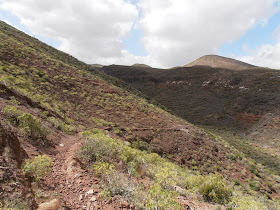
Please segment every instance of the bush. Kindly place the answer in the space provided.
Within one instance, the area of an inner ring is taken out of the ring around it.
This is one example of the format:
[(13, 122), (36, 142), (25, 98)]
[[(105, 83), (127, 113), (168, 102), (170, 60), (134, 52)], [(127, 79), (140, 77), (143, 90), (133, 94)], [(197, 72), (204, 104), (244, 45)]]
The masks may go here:
[(150, 189), (147, 199), (140, 202), (144, 202), (145, 207), (149, 206), (149, 208), (177, 208), (175, 201), (174, 187), (178, 186), (184, 189), (187, 187), (191, 190), (198, 192), (203, 195), (204, 199), (207, 201), (215, 202), (223, 204), (229, 202), (231, 198), (232, 189), (226, 182), (221, 175), (215, 174), (211, 174), (206, 176), (189, 174), (191, 173), (181, 167), (174, 164), (154, 153), (149, 154), (145, 151), (141, 151), (130, 147), (126, 145), (121, 141), (111, 138), (100, 131), (96, 130), (83, 132), (85, 142), (78, 154), (89, 163), (94, 163), (93, 168), (96, 173), (102, 176), (106, 184), (106, 190), (110, 191), (111, 195), (114, 195), (118, 194), (133, 197), (139, 203), (141, 199), (137, 198), (137, 195), (132, 196), (131, 190), (136, 189), (135, 184), (123, 174), (118, 174), (113, 165), (109, 164), (114, 161), (119, 162), (121, 161), (128, 171), (129, 175), (137, 175), (141, 174), (147, 176), (154, 180), (154, 184)]
[(107, 162), (96, 162), (92, 167), (94, 171), (95, 174), (99, 176), (106, 176), (113, 173), (115, 170), (115, 166)]
[(95, 175), (96, 175), (100, 176), (103, 180), (105, 185), (104, 188), (106, 193), (107, 191), (107, 196), (112, 196), (119, 195), (123, 196), (130, 197), (132, 192), (136, 189), (136, 184), (124, 174), (120, 173), (119, 173), (115, 170), (115, 166), (107, 162), (96, 162), (92, 167), (94, 171)]
[(100, 192), (98, 196), (99, 199), (103, 200), (107, 200), (108, 201), (112, 196), (110, 191), (108, 190), (104, 190)]
[(18, 124), (19, 123), (18, 120), (19, 115), (21, 114), (19, 110), (14, 106), (8, 106), (10, 105), (6, 106), (3, 110), (3, 113), (7, 118), (9, 121), (15, 124)]
[(69, 125), (64, 122), (61, 120), (54, 117), (48, 117), (47, 120), (51, 123), (58, 129), (65, 133), (70, 135), (73, 134), (77, 133), (77, 130), (75, 126)]
[(31, 138), (33, 140), (39, 139), (46, 140), (46, 137), (49, 132), (47, 128), (42, 124), (41, 120), (36, 118), (36, 117), (31, 114), (27, 113), (24, 113), (18, 117), (19, 125), (20, 127), (24, 129), (24, 130)]
[(260, 189), (260, 185), (259, 181), (252, 180), (248, 181), (249, 184), (251, 189), (255, 191), (259, 191)]
[(23, 165), (23, 169), (24, 175), (28, 175), (32, 177), (37, 181), (44, 178), (44, 177), (50, 173), (51, 168), (53, 164), (51, 158), (46, 155), (41, 156), (40, 154), (39, 156), (35, 157), (33, 161), (29, 159), (25, 161)]
[(214, 202), (222, 204), (228, 203), (230, 201), (232, 193), (232, 189), (225, 181), (222, 176), (223, 175), (215, 174), (210, 174), (206, 176), (197, 175), (199, 176), (191, 176), (187, 178), (188, 183), (188, 187), (191, 188), (197, 189), (198, 192), (201, 193), (205, 200), (209, 202)]
[(132, 193), (134, 192), (137, 187), (136, 183), (134, 183), (134, 181), (126, 176), (125, 174), (117, 172), (118, 171), (113, 171), (113, 172), (109, 174), (108, 173), (105, 179), (105, 185), (104, 189), (109, 191), (112, 196), (119, 195), (127, 197), (131, 197)]
[[(261, 199), (259, 199), (259, 200), (251, 196), (237, 196), (239, 197), (234, 196), (231, 203), (228, 205), (235, 209), (242, 210), (246, 210), (251, 209), (258, 210), (271, 209), (267, 207)], [(277, 207), (275, 208), (270, 208), (273, 209), (277, 209)]]
[(167, 190), (162, 188), (159, 184), (155, 184), (150, 187), (148, 195), (147, 206), (148, 209), (182, 209), (182, 205), (177, 202), (176, 199), (178, 195), (176, 192)]
[(78, 153), (78, 157), (79, 156), (89, 163), (93, 163), (96, 161), (103, 161), (108, 162), (117, 157), (117, 144), (109, 137), (105, 135), (97, 130), (90, 130), (92, 131), (87, 131), (82, 134), (85, 138), (85, 142)]
[(7, 67), (6, 66), (2, 66), (2, 70), (5, 71), (7, 71)]

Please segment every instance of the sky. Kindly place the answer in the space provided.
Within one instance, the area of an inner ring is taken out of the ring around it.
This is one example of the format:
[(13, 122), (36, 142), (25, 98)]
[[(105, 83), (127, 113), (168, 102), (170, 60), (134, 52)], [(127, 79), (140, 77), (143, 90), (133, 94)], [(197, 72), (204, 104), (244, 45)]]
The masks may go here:
[(105, 65), (114, 64), (131, 65), (137, 63), (143, 63), (153, 67), (166, 68), (184, 65), (204, 55), (213, 54), (234, 58), (255, 65), (280, 69), (280, 0), (151, 0), (50, 0), (46, 1), (32, 0), (0, 0), (0, 19), (34, 37), (58, 49), (68, 53), (89, 64), (101, 64)]

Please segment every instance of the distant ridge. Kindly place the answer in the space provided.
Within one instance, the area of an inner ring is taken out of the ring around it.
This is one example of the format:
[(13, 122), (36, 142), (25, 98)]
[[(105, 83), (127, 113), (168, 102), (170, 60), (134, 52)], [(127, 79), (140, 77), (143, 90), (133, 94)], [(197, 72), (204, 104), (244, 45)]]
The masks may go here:
[(100, 64), (91, 64), (92, 67), (98, 68), (102, 68), (104, 66)]
[(185, 67), (190, 67), (199, 65), (202, 66), (209, 66), (215, 68), (224, 68), (234, 70), (239, 70), (251, 68), (256, 66), (240, 61), (234, 59), (216, 55), (205, 55), (190, 63), (184, 66)]
[(150, 66), (145, 64), (141, 64), (135, 63), (137, 64), (133, 64), (132, 67), (136, 67), (147, 68), (153, 68)]

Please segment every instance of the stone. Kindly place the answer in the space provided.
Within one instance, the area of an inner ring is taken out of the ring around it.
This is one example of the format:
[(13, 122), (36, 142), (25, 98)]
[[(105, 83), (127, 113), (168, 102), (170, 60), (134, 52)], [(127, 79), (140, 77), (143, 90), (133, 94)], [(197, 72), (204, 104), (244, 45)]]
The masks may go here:
[(56, 199), (52, 200), (51, 201), (40, 204), (38, 209), (36, 210), (51, 210), (49, 209), (53, 210), (57, 210), (61, 207), (61, 203), (60, 200)]
[(93, 195), (94, 194), (94, 190), (92, 189), (90, 189), (90, 190), (86, 192), (86, 196)]
[(97, 200), (96, 196), (92, 196), (90, 200), (88, 201), (93, 202), (97, 201)]
[(75, 174), (74, 179), (79, 177), (82, 176), (78, 173), (79, 174)]
[(124, 201), (120, 203), (120, 207), (123, 208), (129, 208), (129, 204), (125, 201)]

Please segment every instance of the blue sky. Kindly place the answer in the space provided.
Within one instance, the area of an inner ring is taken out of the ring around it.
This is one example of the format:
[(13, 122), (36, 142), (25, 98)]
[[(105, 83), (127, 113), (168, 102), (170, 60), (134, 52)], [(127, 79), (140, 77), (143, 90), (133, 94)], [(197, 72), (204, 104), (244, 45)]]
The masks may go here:
[(257, 24), (251, 29), (247, 31), (245, 35), (236, 40), (232, 42), (223, 44), (218, 50), (218, 53), (222, 55), (227, 56), (229, 57), (233, 55), (238, 56), (244, 56), (251, 52), (249, 50), (253, 51), (265, 44), (271, 44), (273, 45), (277, 43), (277, 40), (274, 35), (274, 32), (279, 25), (280, 23), (280, 12), (277, 12), (269, 19), (267, 23), (263, 24), (265, 23), (260, 22)]
[(133, 28), (127, 37), (125, 38), (123, 42), (125, 46), (125, 50), (126, 50), (133, 54), (137, 56), (147, 56), (147, 52), (146, 51), (143, 44), (141, 43), (141, 39), (142, 35), (140, 30), (136, 29)]
[[(213, 1), (199, 0), (195, 2), (188, 0), (184, 1), (176, 0), (171, 1), (167, 0), (81, 0), (79, 4), (74, 0), (52, 0), (48, 3), (35, 0), (0, 0), (0, 19), (52, 46), (69, 53), (78, 58), (88, 63), (114, 64), (121, 64), (130, 65), (134, 63), (144, 63), (157, 67), (170, 67), (183, 65), (205, 54), (217, 54), (242, 60), (257, 65), (266, 66), (280, 69), (279, 55), (280, 51), (280, 12), (279, 0), (251, 0), (241, 1), (219, 0)], [(274, 34), (278, 30), (278, 37)]]

